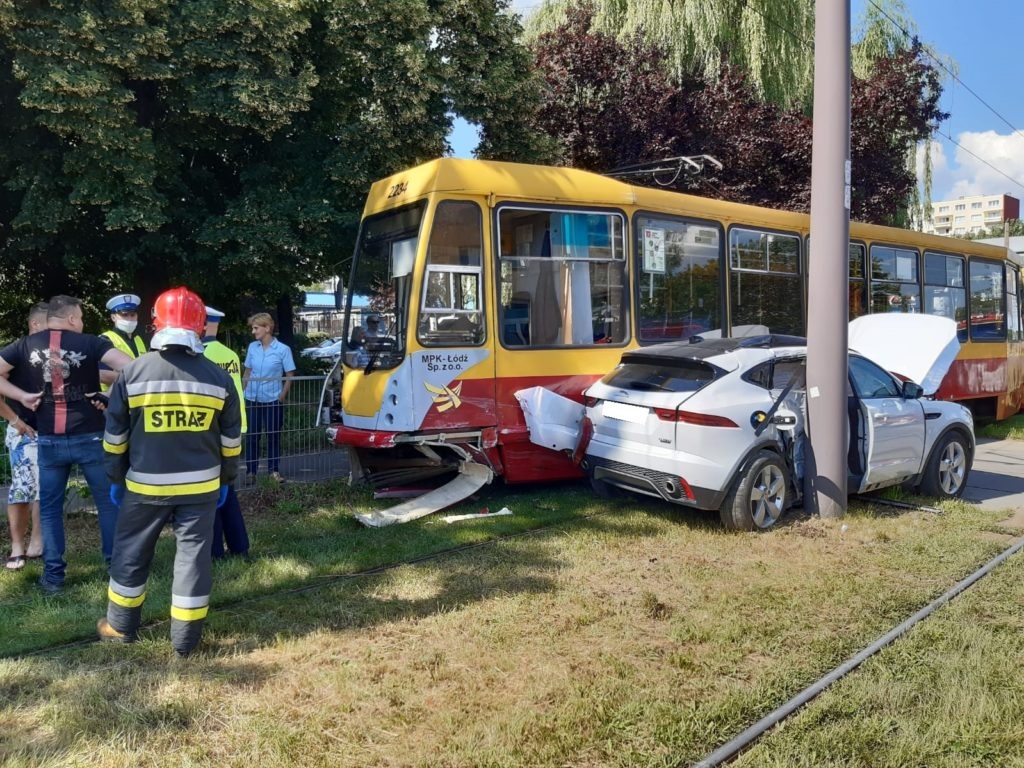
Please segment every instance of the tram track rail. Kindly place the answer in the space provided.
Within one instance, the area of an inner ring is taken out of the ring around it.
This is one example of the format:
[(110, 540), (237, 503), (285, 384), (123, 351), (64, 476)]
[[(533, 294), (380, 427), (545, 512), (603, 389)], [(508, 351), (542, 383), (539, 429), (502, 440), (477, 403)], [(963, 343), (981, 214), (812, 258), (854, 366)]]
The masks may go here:
[(895, 627), (875, 640), (849, 659), (826, 674), (699, 761), (691, 764), (690, 768), (714, 768), (729, 764), (754, 745), (764, 735), (800, 710), (828, 688), (854, 671), (865, 661), (890, 645), (919, 623), (960, 595), (1011, 557), (1024, 549), (1024, 537), (1020, 537), (1009, 547)]

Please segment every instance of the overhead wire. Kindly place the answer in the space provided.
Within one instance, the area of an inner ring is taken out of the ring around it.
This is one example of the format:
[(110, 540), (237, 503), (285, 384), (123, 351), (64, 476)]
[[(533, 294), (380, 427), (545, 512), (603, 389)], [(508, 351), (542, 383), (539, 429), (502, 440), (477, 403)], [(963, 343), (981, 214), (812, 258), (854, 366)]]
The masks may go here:
[[(1011, 129), (1012, 133), (1024, 138), (1024, 133), (1012, 123), (973, 89), (969, 86), (949, 67), (926, 47), (922, 45), (922, 51), (968, 93)], [(978, 161), (1002, 176), (1020, 188), (1024, 189), (1024, 184), (1001, 169), (965, 146), (951, 136), (948, 131), (944, 133), (937, 126), (934, 133), (954, 145)], [(867, 0), (890, 24), (912, 42), (919, 42), (919, 38), (904, 27), (874, 0)]]
[[(1009, 127), (1013, 133), (1024, 139), (1024, 133), (973, 89), (969, 86), (949, 67), (926, 47), (922, 46), (923, 52), (954, 81), (999, 119)], [(1014, 177), (954, 139), (948, 132), (943, 132), (936, 127), (935, 134), (952, 144), (1020, 188), (1024, 189), (1024, 183)], [(806, 46), (813, 51), (814, 46), (813, 41), (808, 41), (784, 25), (769, 17), (757, 7), (751, 4), (750, 0), (745, 0), (745, 6), (762, 17), (767, 24), (785, 33), (798, 42)], [(867, 0), (890, 24), (912, 42), (918, 42), (919, 38), (904, 27), (874, 0)], [(519, 10), (528, 10), (540, 7), (544, 3), (536, 3)]]
[[(923, 52), (928, 56), (956, 82), (1010, 128), (1013, 132), (1024, 138), (1024, 133), (1019, 129), (975, 91), (971, 88), (952, 70), (926, 47), (922, 47)], [(886, 11), (873, 0), (867, 1), (898, 30), (913, 42), (919, 39), (907, 30)]]

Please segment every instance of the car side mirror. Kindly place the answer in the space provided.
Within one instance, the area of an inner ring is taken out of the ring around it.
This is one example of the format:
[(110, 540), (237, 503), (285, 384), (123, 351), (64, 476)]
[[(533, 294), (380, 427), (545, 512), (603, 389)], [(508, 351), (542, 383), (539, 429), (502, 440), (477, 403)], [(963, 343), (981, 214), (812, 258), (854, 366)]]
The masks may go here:
[(915, 382), (911, 381), (904, 381), (902, 387), (902, 395), (903, 399), (919, 399), (924, 393), (923, 387)]

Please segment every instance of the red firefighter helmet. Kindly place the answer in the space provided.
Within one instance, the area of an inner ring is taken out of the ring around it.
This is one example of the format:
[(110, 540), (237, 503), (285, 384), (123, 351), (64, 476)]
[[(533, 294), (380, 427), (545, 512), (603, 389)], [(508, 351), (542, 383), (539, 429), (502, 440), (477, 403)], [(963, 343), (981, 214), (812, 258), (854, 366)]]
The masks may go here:
[(201, 353), (203, 349), (201, 340), (206, 324), (206, 308), (200, 297), (185, 287), (179, 287), (166, 291), (158, 297), (152, 309), (155, 333), (150, 345), (151, 349), (160, 350), (173, 345), (186, 347), (197, 353)]

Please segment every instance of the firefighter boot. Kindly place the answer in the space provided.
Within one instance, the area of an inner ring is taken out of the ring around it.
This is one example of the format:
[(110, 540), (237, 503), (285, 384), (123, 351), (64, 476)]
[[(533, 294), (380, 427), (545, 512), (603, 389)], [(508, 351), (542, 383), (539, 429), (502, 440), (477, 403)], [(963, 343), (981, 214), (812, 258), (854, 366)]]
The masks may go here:
[(132, 643), (137, 638), (133, 635), (126, 634), (119, 631), (110, 625), (106, 617), (101, 617), (97, 623), (97, 634), (101, 642), (126, 643)]

